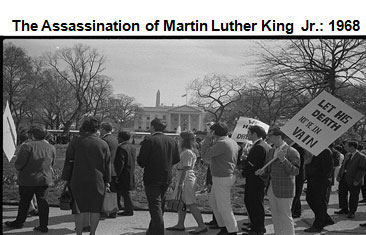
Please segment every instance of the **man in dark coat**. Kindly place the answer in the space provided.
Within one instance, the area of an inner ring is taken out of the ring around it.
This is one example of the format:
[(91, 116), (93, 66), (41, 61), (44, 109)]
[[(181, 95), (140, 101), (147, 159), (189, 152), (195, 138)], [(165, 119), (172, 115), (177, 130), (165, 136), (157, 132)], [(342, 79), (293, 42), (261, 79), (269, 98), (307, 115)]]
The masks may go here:
[(304, 182), (305, 178), (304, 164), (304, 160), (305, 150), (300, 146), (296, 143), (291, 146), (294, 148), (299, 152), (300, 158), (300, 162), (299, 173), (295, 178), (295, 195), (292, 203), (291, 210), (293, 219), (294, 218), (298, 218), (300, 217), (302, 212), (301, 209), (301, 203), (300, 199), (303, 189)]
[[(337, 177), (337, 181), (339, 181), (339, 205), (341, 210), (334, 212), (337, 214), (348, 214), (348, 218), (352, 219), (355, 218), (355, 213), (357, 210), (360, 190), (362, 185), (364, 184), (364, 176), (366, 172), (366, 156), (357, 150), (358, 143), (354, 141), (349, 141), (345, 143), (345, 149), (347, 153), (340, 169)], [(348, 192), (350, 193), (349, 200), (348, 199)]]
[(118, 138), (119, 146), (118, 146), (114, 162), (114, 166), (116, 174), (116, 182), (117, 196), (118, 206), (121, 210), (121, 196), (123, 197), (124, 203), (124, 211), (117, 214), (124, 216), (131, 216), (134, 214), (133, 209), (133, 203), (129, 192), (135, 188), (135, 171), (136, 151), (135, 147), (130, 143), (128, 142), (130, 138), (130, 133), (125, 131), (118, 132)]
[(19, 204), (17, 217), (15, 221), (7, 221), (5, 225), (12, 228), (21, 228), (27, 217), (28, 211), (33, 195), (36, 195), (38, 205), (40, 226), (34, 228), (35, 231), (48, 232), (49, 204), (48, 206), (47, 198), (49, 187), (52, 183), (53, 170), (52, 167), (55, 161), (56, 153), (55, 147), (51, 145), (44, 139), (47, 133), (44, 126), (32, 126), (29, 132), (30, 138), (31, 140), (21, 146), (15, 162), (15, 167), (18, 172), (18, 179), (20, 200)]
[(312, 227), (304, 230), (306, 232), (321, 232), (324, 226), (335, 224), (334, 222), (328, 214), (327, 211), (327, 195), (330, 186), (331, 188), (333, 173), (333, 161), (332, 152), (328, 147), (318, 155), (313, 157), (311, 163), (307, 164), (305, 169), (307, 173), (307, 185), (306, 200), (309, 206), (314, 213), (315, 217)]
[[(107, 122), (102, 122), (100, 128), (100, 133), (102, 138), (108, 145), (110, 151), (111, 157), (110, 161), (111, 177), (111, 191), (117, 191), (115, 190), (116, 186), (115, 184), (116, 178), (116, 174), (114, 165), (114, 160), (116, 153), (118, 145), (118, 143), (117, 139), (112, 133), (113, 127), (111, 123)], [(108, 217), (112, 218), (116, 218), (116, 216), (117, 212), (113, 213), (110, 213)]]
[(152, 135), (147, 137), (142, 143), (140, 151), (137, 159), (138, 165), (145, 169), (143, 178), (151, 219), (147, 233), (149, 235), (164, 235), (164, 225), (163, 216), (165, 200), (165, 194), (172, 179), (172, 166), (180, 161), (180, 157), (177, 143), (174, 139), (163, 134), (166, 125), (164, 121), (158, 118), (153, 119), (151, 122), (150, 130)]
[(255, 175), (255, 172), (259, 169), (263, 167), (269, 150), (269, 146), (265, 143), (263, 139), (266, 138), (266, 132), (262, 127), (254, 125), (249, 127), (248, 132), (248, 139), (252, 141), (253, 145), (248, 154), (248, 156), (244, 162), (244, 166), (242, 174), (246, 179), (244, 200), (248, 213), (251, 222), (250, 229), (246, 229), (249, 233), (254, 235), (259, 234), (264, 234), (266, 231), (264, 224), (265, 213), (264, 210), (264, 196), (265, 182), (261, 176)]

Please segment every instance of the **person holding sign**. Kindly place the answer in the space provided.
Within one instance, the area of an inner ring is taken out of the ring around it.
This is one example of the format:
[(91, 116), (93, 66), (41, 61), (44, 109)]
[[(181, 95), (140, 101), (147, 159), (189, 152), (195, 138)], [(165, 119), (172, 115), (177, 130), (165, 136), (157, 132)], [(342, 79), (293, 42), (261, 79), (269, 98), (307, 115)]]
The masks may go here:
[(266, 162), (271, 162), (270, 166), (266, 164), (267, 168), (262, 168), (256, 171), (257, 176), (265, 173), (269, 173), (270, 177), (268, 189), (268, 194), (275, 234), (280, 235), (286, 234), (287, 235), (293, 235), (295, 234), (291, 208), (292, 202), (295, 195), (295, 176), (299, 174), (300, 158), (298, 151), (284, 142), (286, 135), (277, 127), (276, 127), (269, 130), (268, 135), (268, 139), (274, 146), (269, 152)]
[(249, 151), (248, 156), (244, 162), (242, 174), (246, 179), (244, 200), (248, 213), (251, 222), (249, 234), (264, 234), (266, 231), (264, 224), (265, 213), (264, 208), (264, 198), (265, 180), (263, 180), (261, 176), (255, 175), (255, 171), (263, 167), (268, 153), (270, 148), (268, 144), (264, 142), (266, 135), (265, 130), (261, 127), (256, 125), (248, 127), (248, 139), (253, 142), (253, 147)]
[(313, 224), (310, 228), (303, 230), (306, 232), (321, 232), (324, 226), (335, 224), (334, 222), (328, 214), (327, 211), (327, 195), (332, 183), (333, 173), (333, 161), (332, 152), (328, 147), (318, 155), (313, 157), (310, 163), (311, 164), (307, 164), (305, 169), (307, 173), (307, 185), (306, 200), (309, 206), (314, 213), (315, 217)]
[[(357, 149), (358, 144), (354, 141), (348, 141), (345, 145), (345, 149), (347, 152), (347, 154), (340, 169), (337, 177), (337, 181), (339, 181), (339, 205), (341, 210), (334, 212), (337, 214), (348, 214), (348, 218), (355, 218), (355, 213), (357, 209), (358, 205), (359, 195), (364, 176), (366, 172), (366, 156), (359, 152)], [(348, 201), (348, 191), (351, 194)]]

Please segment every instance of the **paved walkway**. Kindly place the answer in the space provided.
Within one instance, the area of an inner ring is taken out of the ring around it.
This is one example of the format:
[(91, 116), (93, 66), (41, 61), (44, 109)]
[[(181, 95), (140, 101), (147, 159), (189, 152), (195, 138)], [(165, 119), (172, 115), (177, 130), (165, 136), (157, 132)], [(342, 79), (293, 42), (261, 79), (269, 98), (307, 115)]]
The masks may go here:
[[(100, 221), (96, 234), (105, 235), (126, 235), (130, 234), (139, 235), (144, 235), (150, 219), (148, 211), (136, 211), (134, 216), (130, 217), (118, 217), (115, 219), (105, 219)], [(333, 211), (338, 210), (338, 204), (337, 193), (333, 190), (330, 200), (330, 204), (328, 212), (336, 223), (327, 227), (321, 234), (337, 235), (360, 234), (366, 235), (366, 228), (358, 226), (359, 224), (366, 221), (366, 204), (360, 204), (355, 219), (348, 219), (343, 215), (335, 215)], [(68, 234), (75, 234), (74, 229), (75, 225), (73, 221), (73, 217), (69, 211), (62, 211), (58, 208), (50, 207), (49, 234), (61, 235)], [(313, 221), (314, 215), (307, 205), (304, 196), (302, 197), (303, 211), (302, 218), (295, 219), (295, 226), (296, 234), (300, 235), (309, 234), (302, 231), (309, 227)], [(30, 234), (39, 234), (36, 232), (32, 231), (33, 227), (38, 226), (38, 217), (29, 217), (24, 225), (22, 229), (9, 230), (4, 224), (2, 230), (4, 234), (19, 234), (23, 235)], [(16, 219), (17, 207), (13, 206), (3, 205), (3, 222)], [(193, 230), (196, 224), (191, 214), (188, 214), (186, 218), (186, 232), (176, 232), (166, 231), (166, 235), (179, 235), (189, 234), (188, 231)], [(174, 226), (177, 220), (177, 213), (164, 213), (165, 227)], [(273, 234), (273, 227), (270, 216), (265, 219), (267, 234)], [(236, 218), (241, 229), (243, 221), (247, 221), (247, 216), (238, 215)], [(204, 235), (210, 235), (217, 234), (219, 230), (210, 230)], [(204, 220), (211, 221), (211, 215), (207, 214), (203, 214)]]

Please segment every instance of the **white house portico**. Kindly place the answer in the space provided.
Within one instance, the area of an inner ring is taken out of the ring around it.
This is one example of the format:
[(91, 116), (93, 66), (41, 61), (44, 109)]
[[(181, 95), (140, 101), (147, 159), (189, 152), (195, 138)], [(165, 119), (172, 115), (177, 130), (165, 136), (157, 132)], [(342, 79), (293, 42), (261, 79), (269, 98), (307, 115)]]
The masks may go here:
[(137, 118), (135, 120), (134, 125), (134, 129), (138, 131), (148, 131), (150, 127), (151, 120), (155, 118), (160, 118), (166, 121), (167, 125), (166, 131), (175, 132), (180, 127), (182, 131), (186, 130), (197, 131), (204, 131), (207, 127), (204, 125), (206, 112), (198, 107), (190, 106), (186, 105), (178, 106), (166, 106), (158, 105), (158, 101), (160, 101), (160, 93), (158, 90), (157, 97), (157, 103), (156, 107), (143, 107)]

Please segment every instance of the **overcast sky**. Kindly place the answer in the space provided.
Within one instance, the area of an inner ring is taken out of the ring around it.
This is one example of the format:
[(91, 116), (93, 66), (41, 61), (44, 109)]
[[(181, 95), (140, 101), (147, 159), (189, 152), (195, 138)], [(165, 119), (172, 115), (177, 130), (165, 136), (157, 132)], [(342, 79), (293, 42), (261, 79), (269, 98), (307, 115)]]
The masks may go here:
[(161, 102), (165, 105), (184, 105), (187, 99), (180, 97), (185, 93), (185, 89), (191, 80), (203, 77), (206, 75), (214, 73), (252, 78), (253, 66), (247, 65), (256, 58), (253, 55), (257, 46), (254, 40), (225, 40), (213, 39), (209, 40), (189, 39), (128, 39), (85, 39), (81, 40), (73, 39), (9, 39), (4, 42), (11, 42), (17, 46), (24, 48), (29, 56), (40, 56), (44, 53), (67, 47), (71, 47), (75, 44), (80, 43), (86, 44), (96, 49), (106, 57), (105, 70), (103, 74), (112, 78), (113, 90), (115, 94), (125, 94), (129, 96), (135, 97), (137, 102), (144, 106), (155, 106), (155, 98), (157, 90), (160, 90), (161, 96)]

